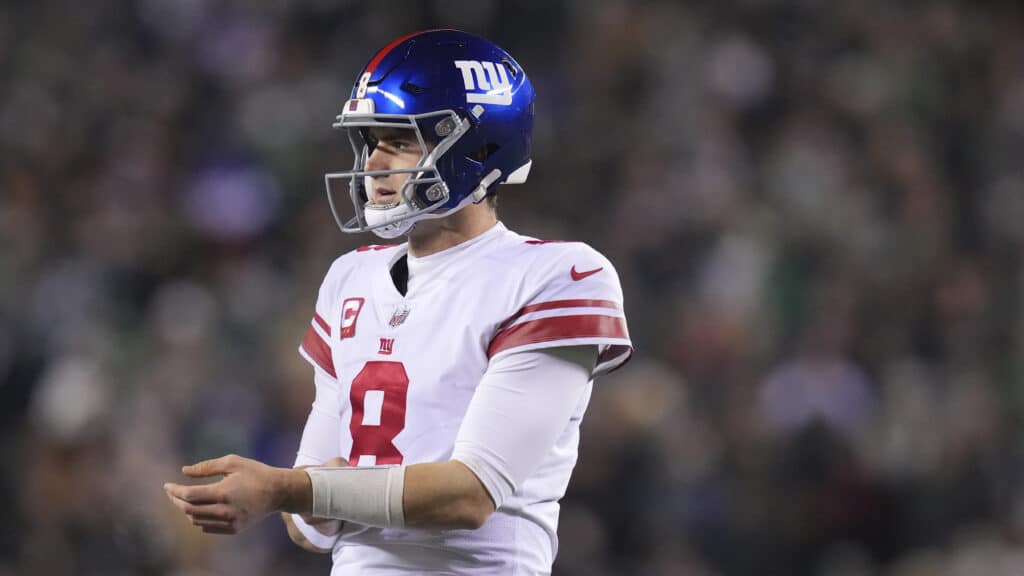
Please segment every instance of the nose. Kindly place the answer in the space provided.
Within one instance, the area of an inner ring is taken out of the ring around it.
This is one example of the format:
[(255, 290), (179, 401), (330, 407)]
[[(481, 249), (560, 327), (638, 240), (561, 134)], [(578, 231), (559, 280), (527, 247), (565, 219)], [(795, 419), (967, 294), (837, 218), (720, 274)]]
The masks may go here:
[(390, 169), (390, 164), (388, 159), (388, 155), (381, 152), (379, 148), (375, 148), (369, 155), (366, 162), (365, 168), (367, 171), (386, 170)]

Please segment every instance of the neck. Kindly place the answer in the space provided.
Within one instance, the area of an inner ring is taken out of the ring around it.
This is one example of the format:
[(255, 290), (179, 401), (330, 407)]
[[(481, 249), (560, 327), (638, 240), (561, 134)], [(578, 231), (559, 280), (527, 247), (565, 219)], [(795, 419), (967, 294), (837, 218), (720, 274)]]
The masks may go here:
[(497, 223), (495, 211), (485, 204), (469, 205), (458, 212), (442, 219), (422, 221), (417, 224), (409, 235), (409, 254), (415, 257), (424, 257), (447, 249), (472, 239), (487, 231)]

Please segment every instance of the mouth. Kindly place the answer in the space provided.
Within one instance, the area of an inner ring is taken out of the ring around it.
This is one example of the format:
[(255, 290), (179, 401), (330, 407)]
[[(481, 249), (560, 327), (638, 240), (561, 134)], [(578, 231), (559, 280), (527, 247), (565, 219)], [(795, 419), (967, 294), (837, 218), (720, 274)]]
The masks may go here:
[(395, 206), (400, 202), (400, 198), (396, 191), (386, 188), (376, 188), (372, 194), (372, 198), (369, 204), (378, 208), (387, 208)]

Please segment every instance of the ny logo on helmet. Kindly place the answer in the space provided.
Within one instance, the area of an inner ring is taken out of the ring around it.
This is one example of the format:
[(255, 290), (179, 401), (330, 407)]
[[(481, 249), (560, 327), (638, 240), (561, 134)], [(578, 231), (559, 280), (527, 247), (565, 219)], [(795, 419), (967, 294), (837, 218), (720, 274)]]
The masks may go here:
[[(499, 63), (470, 60), (457, 60), (453, 63), (461, 71), (467, 95), (467, 103), (473, 103), (494, 104), (508, 106), (512, 101), (511, 84), (508, 79), (505, 67)], [(474, 90), (481, 90), (485, 93), (471, 92)]]

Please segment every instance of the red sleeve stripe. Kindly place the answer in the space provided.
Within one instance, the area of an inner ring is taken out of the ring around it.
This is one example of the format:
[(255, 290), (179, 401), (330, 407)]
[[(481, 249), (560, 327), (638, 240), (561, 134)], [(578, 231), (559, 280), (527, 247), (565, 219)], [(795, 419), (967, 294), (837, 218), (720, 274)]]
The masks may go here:
[(499, 327), (499, 331), (506, 328), (522, 316), (534, 312), (546, 310), (566, 308), (606, 308), (616, 310), (622, 310), (621, 305), (616, 302), (608, 300), (586, 299), (571, 299), (565, 300), (550, 301), (527, 306), (521, 309), (515, 314), (504, 321)]
[(527, 321), (503, 331), (493, 339), (488, 349), (488, 358), (492, 357), (503, 351), (520, 346), (555, 341), (588, 338), (599, 338), (628, 339), (628, 334), (624, 318), (619, 317), (592, 315), (582, 316), (560, 316)]
[(315, 313), (313, 319), (328, 336), (332, 335), (331, 334), (331, 330), (330, 326), (322, 317)]
[(312, 325), (310, 325), (302, 342), (301, 348), (315, 364), (333, 377), (336, 377), (330, 346), (321, 338)]

